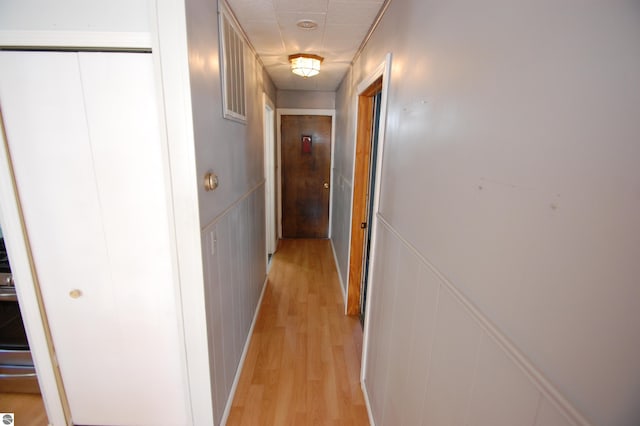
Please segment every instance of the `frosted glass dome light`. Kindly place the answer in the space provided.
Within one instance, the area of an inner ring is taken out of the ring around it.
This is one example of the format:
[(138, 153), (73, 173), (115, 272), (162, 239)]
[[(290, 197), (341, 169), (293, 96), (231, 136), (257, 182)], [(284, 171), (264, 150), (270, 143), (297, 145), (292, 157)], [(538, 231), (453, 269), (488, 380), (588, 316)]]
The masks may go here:
[(319, 74), (321, 64), (324, 58), (317, 55), (309, 54), (304, 54), (300, 54), (290, 55), (289, 58), (291, 65), (292, 72), (297, 75), (301, 76), (305, 78), (314, 76)]

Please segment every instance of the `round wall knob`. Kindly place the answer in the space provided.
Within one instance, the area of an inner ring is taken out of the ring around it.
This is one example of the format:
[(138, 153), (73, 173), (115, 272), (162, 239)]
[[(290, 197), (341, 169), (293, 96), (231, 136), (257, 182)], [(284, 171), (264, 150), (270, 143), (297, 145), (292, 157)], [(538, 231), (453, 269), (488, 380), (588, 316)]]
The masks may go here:
[(329, 183), (325, 182), (323, 185), (323, 186), (325, 189), (329, 189)]
[(69, 296), (74, 299), (77, 299), (82, 296), (82, 291), (78, 289), (74, 289), (69, 292)]
[(215, 190), (218, 186), (218, 176), (213, 173), (208, 173), (205, 175), (204, 182), (204, 187), (206, 191), (211, 191)]

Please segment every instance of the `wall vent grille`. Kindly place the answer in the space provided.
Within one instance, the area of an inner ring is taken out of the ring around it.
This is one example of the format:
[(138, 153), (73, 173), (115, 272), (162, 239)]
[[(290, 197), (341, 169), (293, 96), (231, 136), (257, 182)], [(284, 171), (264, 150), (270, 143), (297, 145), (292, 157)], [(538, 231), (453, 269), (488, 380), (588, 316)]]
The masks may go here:
[(245, 77), (245, 45), (244, 40), (233, 19), (223, 7), (220, 16), (220, 27), (222, 73), (224, 117), (233, 120), (246, 123)]

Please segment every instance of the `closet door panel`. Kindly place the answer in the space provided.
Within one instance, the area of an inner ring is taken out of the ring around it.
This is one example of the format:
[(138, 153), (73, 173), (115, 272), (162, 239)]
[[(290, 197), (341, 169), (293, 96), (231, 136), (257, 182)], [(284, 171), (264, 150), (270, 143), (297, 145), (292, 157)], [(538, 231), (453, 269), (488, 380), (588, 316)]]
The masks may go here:
[(153, 71), (150, 54), (113, 53), (0, 52), (0, 98), (17, 184), (42, 295), (73, 420), (75, 424), (145, 425), (186, 423), (186, 401), (172, 277), (167, 211), (153, 84)]
[[(143, 420), (149, 421), (151, 413), (156, 413), (154, 424), (178, 424), (184, 421), (181, 416), (171, 417), (167, 413), (182, 414), (183, 395), (179, 337), (169, 236), (169, 227), (156, 103), (151, 54), (113, 53), (79, 53), (80, 66), (97, 191), (100, 200), (105, 242), (111, 274), (109, 288), (115, 302), (112, 307), (114, 320), (103, 326), (116, 334), (120, 349), (118, 375), (129, 382), (128, 397), (136, 395), (135, 402)], [(110, 393), (118, 395), (122, 392), (116, 381), (112, 381)], [(157, 410), (161, 401), (164, 410)], [(122, 404), (132, 403), (123, 399)]]

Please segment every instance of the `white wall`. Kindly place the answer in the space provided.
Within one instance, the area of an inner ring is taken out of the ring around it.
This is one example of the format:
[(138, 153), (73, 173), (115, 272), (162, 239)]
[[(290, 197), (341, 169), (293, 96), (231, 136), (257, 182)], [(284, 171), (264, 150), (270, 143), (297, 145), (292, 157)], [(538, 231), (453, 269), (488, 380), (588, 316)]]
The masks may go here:
[[(213, 385), (215, 422), (219, 422), (229, 398), (232, 385), (266, 275), (263, 144), (263, 116), (262, 93), (266, 91), (271, 99), (275, 99), (275, 88), (253, 54), (247, 51), (245, 61), (247, 124), (223, 119), (219, 55), (217, 2), (212, 0), (200, 0), (187, 2), (187, 24), (191, 94), (195, 140), (198, 193), (207, 301), (208, 331), (210, 339), (211, 380)], [(208, 171), (218, 174), (220, 187), (213, 192), (205, 192), (201, 180)]]
[(101, 32), (105, 31), (114, 32), (150, 32), (150, 0), (117, 0), (106, 2), (98, 0), (66, 0), (62, 2), (52, 2), (44, 0), (25, 0), (17, 1), (3, 0), (0, 4), (0, 31), (90, 31)]
[[(338, 93), (336, 110), (349, 111), (354, 86), (371, 72), (389, 51), (393, 53), (380, 211), (387, 243), (377, 242), (378, 259), (393, 258), (393, 251), (409, 249), (411, 266), (435, 271), (436, 288), (461, 290), (461, 299), (438, 299), (436, 342), (450, 341), (453, 353), (478, 353), (478, 360), (460, 358), (461, 365), (471, 361), (466, 374), (456, 379), (436, 360), (441, 346), (423, 349), (435, 359), (428, 363), (393, 351), (377, 355), (374, 348), (428, 341), (429, 336), (397, 341), (385, 328), (388, 324), (417, 333), (426, 321), (422, 313), (414, 317), (404, 312), (407, 301), (394, 302), (384, 295), (389, 285), (412, 293), (420, 310), (434, 302), (423, 282), (410, 271), (375, 276), (371, 308), (387, 320), (381, 325), (371, 324), (372, 346), (367, 355), (367, 387), (372, 393), (373, 410), (379, 424), (395, 424), (394, 413), (425, 404), (425, 415), (437, 425), (430, 403), (446, 386), (467, 383), (457, 395), (455, 410), (469, 414), (492, 403), (474, 389), (484, 384), (483, 352), (496, 368), (511, 369), (512, 360), (484, 350), (484, 319), (497, 326), (499, 336), (505, 337), (594, 425), (636, 425), (640, 420), (637, 404), (640, 381), (640, 313), (635, 306), (640, 297), (638, 253), (640, 249), (640, 171), (636, 163), (640, 155), (638, 109), (640, 90), (636, 76), (640, 74), (640, 8), (635, 1), (585, 1), (517, 3), (495, 0), (489, 2), (409, 1), (393, 3)], [(353, 114), (348, 123), (339, 126), (336, 156), (337, 173), (346, 178), (352, 175)], [(411, 386), (432, 382), (425, 398), (414, 405), (386, 397), (408, 389), (393, 383), (398, 374)], [(494, 394), (514, 403), (519, 396), (530, 398), (528, 385), (507, 384), (518, 391)], [(479, 318), (465, 325), (465, 300), (478, 308)], [(335, 202), (334, 223), (348, 215), (348, 204)], [(538, 422), (548, 414), (545, 395), (536, 407)], [(524, 405), (516, 423), (533, 420)], [(413, 373), (402, 376), (405, 366)], [(504, 373), (515, 381), (518, 374)]]
[(335, 109), (335, 92), (320, 91), (286, 90), (277, 90), (276, 108), (304, 109)]

